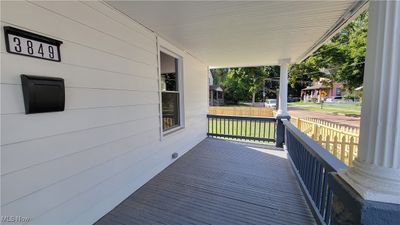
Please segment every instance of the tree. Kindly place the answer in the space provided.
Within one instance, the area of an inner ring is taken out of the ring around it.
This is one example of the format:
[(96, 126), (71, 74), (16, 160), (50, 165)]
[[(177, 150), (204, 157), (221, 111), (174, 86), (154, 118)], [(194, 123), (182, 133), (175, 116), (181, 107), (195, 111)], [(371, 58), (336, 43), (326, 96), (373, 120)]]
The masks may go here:
[(238, 104), (240, 100), (241, 101), (247, 101), (248, 99), (248, 89), (246, 80), (244, 79), (238, 74), (229, 69), (226, 73), (225, 76), (224, 83), (223, 81), (222, 86), (224, 90), (224, 96), (228, 103), (229, 102), (233, 102), (234, 104)]
[[(316, 80), (320, 77), (326, 77), (331, 81), (325, 85), (330, 86), (336, 81), (343, 82), (347, 90), (351, 92), (356, 88), (362, 85), (363, 79), (365, 55), (366, 53), (366, 40), (368, 24), (368, 16), (367, 12), (364, 12), (340, 32), (333, 37), (330, 41), (326, 43), (313, 54), (299, 64), (291, 65), (289, 72), (289, 82), (293, 87), (297, 81), (307, 79)], [(324, 73), (320, 71), (323, 69), (330, 69), (331, 73)]]
[[(368, 14), (365, 12), (359, 16), (356, 20), (349, 24), (343, 31), (342, 38), (348, 39), (348, 43), (340, 47), (347, 60), (338, 69), (338, 73), (342, 81), (344, 81), (349, 91), (354, 91), (354, 89), (362, 85), (364, 72), (364, 68), (366, 52), (366, 47), (368, 24)], [(338, 36), (341, 37), (341, 35)]]
[(280, 67), (278, 66), (266, 66), (266, 70), (268, 74), (268, 78), (266, 79), (265, 86), (265, 93), (267, 98), (276, 98), (278, 94), (279, 85), (280, 73)]
[(263, 67), (245, 67), (241, 68), (235, 68), (229, 69), (227, 79), (228, 83), (227, 81), (226, 83), (228, 87), (232, 81), (237, 83), (236, 88), (243, 89), (249, 93), (247, 95), (251, 94), (252, 98), (252, 103), (254, 106), (255, 102), (255, 96), (257, 91), (259, 87), (263, 85), (267, 74), (266, 73)]
[(227, 73), (229, 69), (227, 68), (220, 68), (216, 69), (211, 69), (211, 74), (212, 72), (214, 83), (212, 84), (217, 85), (221, 85), (225, 82)]
[(265, 82), (267, 78), (279, 77), (279, 66), (261, 66), (259, 67), (244, 67), (240, 68), (220, 69), (213, 69), (212, 72), (215, 82), (223, 87), (225, 94), (225, 98), (227, 101), (231, 101), (236, 104), (240, 101), (246, 101), (251, 100), (254, 106), (258, 91), (262, 90), (265, 86)]

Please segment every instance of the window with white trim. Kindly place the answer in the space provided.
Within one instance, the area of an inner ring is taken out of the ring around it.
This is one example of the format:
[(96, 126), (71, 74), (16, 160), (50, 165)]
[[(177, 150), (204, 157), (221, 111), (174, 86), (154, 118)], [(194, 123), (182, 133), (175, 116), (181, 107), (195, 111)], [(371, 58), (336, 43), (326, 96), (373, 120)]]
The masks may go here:
[(180, 59), (165, 52), (160, 51), (160, 61), (161, 83), (161, 91), (162, 113), (162, 123), (163, 131), (165, 132), (181, 126), (181, 96), (180, 92), (181, 82), (180, 78), (181, 76), (180, 72), (181, 72), (179, 65), (180, 65)]

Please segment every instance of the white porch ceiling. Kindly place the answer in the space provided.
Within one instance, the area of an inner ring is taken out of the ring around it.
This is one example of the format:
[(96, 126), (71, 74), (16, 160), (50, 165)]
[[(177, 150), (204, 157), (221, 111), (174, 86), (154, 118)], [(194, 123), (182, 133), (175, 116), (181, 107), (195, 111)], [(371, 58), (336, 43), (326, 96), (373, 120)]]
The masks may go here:
[(260, 2), (244, 1), (240, 2), (228, 1), (215, 2), (215, 1), (178, 2), (154, 1), (107, 1), (108, 4), (155, 32), (170, 42), (201, 60), (212, 67), (225, 67), (267, 65), (278, 64), (278, 60), (284, 58), (290, 58), (293, 62), (300, 61), (334, 34), (350, 18), (358, 14), (361, 10), (366, 8), (366, 3), (348, 0), (346, 1), (264, 1)]

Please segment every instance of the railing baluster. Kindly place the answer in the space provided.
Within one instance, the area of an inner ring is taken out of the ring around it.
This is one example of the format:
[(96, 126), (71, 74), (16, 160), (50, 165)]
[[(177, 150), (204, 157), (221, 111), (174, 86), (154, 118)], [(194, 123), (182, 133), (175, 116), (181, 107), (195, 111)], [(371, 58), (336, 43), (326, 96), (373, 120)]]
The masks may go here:
[(263, 136), (264, 138), (268, 138), (268, 136), (266, 134), (266, 126), (268, 122), (265, 121), (263, 124), (264, 126), (264, 131)]
[(237, 126), (236, 121), (236, 119), (232, 119), (232, 128), (233, 126), (232, 130), (233, 128), (233, 133), (231, 133), (235, 136), (237, 136), (237, 133), (234, 132), (238, 130), (235, 129), (235, 123)]
[(219, 134), (221, 134), (221, 118), (219, 118), (219, 124), (218, 122), (219, 128)]
[(275, 129), (275, 125), (271, 127), (270, 123), (275, 124), (276, 120), (275, 118), (250, 117), (234, 116), (207, 115), (208, 120), (208, 133), (207, 131), (209, 137), (217, 137), (227, 139), (245, 140), (249, 140), (257, 142), (275, 142), (275, 138), (266, 135), (276, 131), (267, 129), (267, 122), (270, 128)]
[[(271, 122), (268, 122), (268, 130), (267, 137), (270, 138), (271, 136)], [(275, 127), (273, 127), (273, 130), (275, 130)], [(274, 134), (273, 137), (274, 138), (275, 138)]]
[(232, 128), (231, 125), (232, 127), (231, 123), (231, 119), (230, 118), (226, 119), (228, 120), (228, 135), (233, 136), (232, 130), (230, 129)]
[(217, 119), (216, 118), (212, 118), (213, 122), (213, 127), (212, 134), (218, 133), (217, 132), (217, 120), (216, 122)]
[(223, 134), (224, 132), (224, 128), (226, 128), (222, 125), (224, 125), (224, 120), (222, 117), (220, 120), (220, 134)]
[[(328, 174), (346, 168), (345, 164), (336, 158), (305, 134), (296, 128), (287, 120), (282, 120), (286, 129), (285, 143), (293, 166), (295, 167), (296, 175), (302, 182), (300, 182), (302, 189), (308, 193), (307, 197), (309, 203), (313, 205), (312, 210), (319, 214), (318, 218), (321, 224), (331, 224), (332, 192), (327, 181)], [(339, 142), (337, 137), (332, 140), (329, 137), (325, 142), (328, 148), (335, 152), (337, 157), (338, 152), (334, 150)], [(310, 129), (304, 125), (302, 126), (305, 130)], [(320, 132), (326, 132), (323, 128)], [(329, 135), (336, 135), (333, 133), (329, 133)], [(329, 145), (331, 144), (335, 145), (332, 147)]]
[(256, 121), (254, 120), (253, 134), (252, 137), (256, 137)]
[(220, 126), (220, 121), (219, 120), (221, 119), (215, 118), (216, 122), (215, 120), (216, 124), (216, 129), (215, 134), (221, 133), (219, 132)]
[(328, 186), (327, 179), (327, 175), (326, 171), (324, 171), (323, 180), (321, 200), (321, 205), (320, 212), (323, 217), (325, 217), (326, 208), (327, 198), (326, 200), (327, 193), (328, 189), (327, 191)]
[(212, 130), (212, 118), (207, 118), (208, 126), (208, 133), (213, 133)]
[(306, 149), (305, 151), (299, 142), (298, 145), (300, 145), (302, 161), (303, 164), (302, 169), (302, 175), (304, 181), (306, 170), (306, 160), (307, 156), (306, 153)]
[(249, 138), (252, 137), (252, 121), (250, 120), (248, 120), (248, 131), (247, 135)]
[(306, 168), (306, 159), (307, 155), (306, 154), (306, 150), (303, 149), (303, 146), (300, 145), (300, 143), (297, 144), (301, 146), (300, 148), (301, 150), (302, 163), (303, 163), (301, 170), (303, 170), (300, 172), (302, 172), (301, 176), (302, 174), (303, 180), (304, 180)]
[(224, 134), (227, 134), (227, 132), (226, 129), (227, 131), (226, 119), (225, 117), (223, 120)]
[(311, 160), (312, 162), (311, 171), (311, 175), (310, 188), (311, 186), (310, 192), (311, 192), (310, 194), (314, 201), (315, 201), (315, 184), (316, 176), (315, 178), (316, 172), (316, 161), (317, 161), (313, 156)]
[(308, 188), (311, 195), (312, 181), (312, 176), (313, 162), (313, 158), (311, 154), (309, 154), (308, 169), (307, 174), (308, 172), (308, 186), (309, 186)]
[(242, 136), (243, 126), (243, 120), (240, 121), (241, 126), (240, 131), (240, 136)]
[(211, 120), (211, 132), (209, 133), (214, 133), (214, 118), (210, 118)]
[(247, 133), (248, 121), (246, 118), (244, 121), (244, 135), (242, 136), (246, 137), (247, 135)]
[(316, 205), (320, 210), (320, 204), (321, 200), (320, 195), (321, 197), (321, 193), (322, 185), (321, 187), (322, 177), (322, 172), (323, 168), (319, 162), (317, 160), (317, 165), (316, 182), (315, 186), (316, 184), (315, 201)]
[(332, 203), (332, 191), (331, 191), (329, 186), (328, 185), (327, 196), (327, 201), (325, 215), (325, 219), (324, 219), (326, 224), (330, 224), (331, 213)]

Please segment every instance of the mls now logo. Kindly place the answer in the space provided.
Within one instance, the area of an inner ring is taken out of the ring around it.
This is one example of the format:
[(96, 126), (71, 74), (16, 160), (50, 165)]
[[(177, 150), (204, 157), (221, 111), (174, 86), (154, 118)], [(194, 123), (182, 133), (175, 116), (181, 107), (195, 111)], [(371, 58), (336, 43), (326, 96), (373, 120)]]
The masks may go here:
[(30, 220), (32, 219), (28, 217), (18, 216), (2, 216), (1, 221), (3, 223), (24, 223), (32, 221)]

